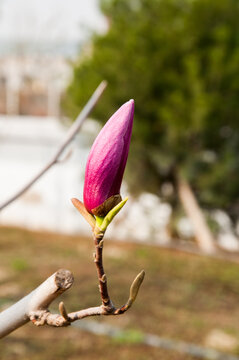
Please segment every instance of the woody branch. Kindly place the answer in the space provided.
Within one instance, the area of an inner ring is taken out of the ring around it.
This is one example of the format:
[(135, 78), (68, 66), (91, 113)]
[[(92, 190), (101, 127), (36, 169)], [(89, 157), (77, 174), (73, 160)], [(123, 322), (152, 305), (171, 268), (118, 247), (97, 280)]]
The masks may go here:
[[(119, 315), (128, 310), (133, 303), (137, 295), (139, 289), (144, 277), (144, 270), (136, 277), (131, 286), (129, 299), (125, 305), (120, 308), (116, 308), (113, 304), (108, 294), (107, 285), (106, 281), (102, 281), (105, 277), (104, 269), (100, 271), (100, 278), (98, 272), (98, 278), (101, 290), (102, 305), (92, 307), (69, 313), (67, 313), (65, 306), (61, 301), (59, 307), (60, 314), (54, 314), (49, 311), (48, 307), (57, 297), (70, 288), (74, 281), (72, 273), (68, 270), (60, 269), (29, 294), (7, 309), (0, 313), (0, 338), (2, 338), (31, 320), (36, 326), (41, 326), (46, 324), (51, 326), (58, 327), (68, 326), (73, 322), (90, 316), (109, 315)], [(103, 269), (102, 255), (104, 251), (100, 251), (97, 263), (96, 262), (97, 269)], [(97, 242), (96, 249), (104, 249), (98, 247), (98, 239)]]
[(67, 326), (73, 322), (90, 316), (109, 315), (118, 315), (122, 314), (128, 310), (132, 305), (136, 298), (140, 287), (144, 278), (145, 273), (142, 271), (137, 275), (132, 284), (130, 289), (130, 293), (128, 301), (121, 308), (116, 308), (111, 300), (108, 292), (106, 275), (105, 274), (103, 264), (103, 240), (104, 232), (100, 231), (96, 231), (93, 235), (95, 243), (95, 249), (94, 260), (96, 265), (99, 284), (99, 288), (102, 302), (102, 304), (98, 306), (84, 309), (74, 312), (68, 313), (65, 306), (62, 301), (59, 305), (59, 310), (60, 314), (54, 314), (50, 312), (47, 308), (42, 308), (33, 310), (29, 313), (30, 319), (36, 326), (47, 325), (58, 327)]

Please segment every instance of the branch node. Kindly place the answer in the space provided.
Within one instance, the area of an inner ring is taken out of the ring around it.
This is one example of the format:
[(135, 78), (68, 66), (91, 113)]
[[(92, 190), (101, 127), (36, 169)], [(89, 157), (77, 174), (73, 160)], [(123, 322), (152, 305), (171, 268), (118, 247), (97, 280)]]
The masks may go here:
[(100, 279), (100, 280), (102, 283), (106, 283), (107, 279), (105, 273)]
[(103, 248), (104, 240), (103, 239), (101, 240), (100, 241), (98, 245), (99, 248)]
[(47, 322), (47, 318), (50, 313), (49, 314), (49, 310), (35, 310), (37, 311), (32, 311), (29, 315), (29, 317), (32, 322), (35, 326), (42, 326), (46, 324)]

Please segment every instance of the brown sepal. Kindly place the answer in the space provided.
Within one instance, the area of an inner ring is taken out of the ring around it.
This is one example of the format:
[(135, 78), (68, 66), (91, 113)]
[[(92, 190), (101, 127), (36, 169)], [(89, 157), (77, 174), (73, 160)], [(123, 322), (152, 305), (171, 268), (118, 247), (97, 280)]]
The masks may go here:
[(114, 195), (109, 198), (103, 203), (97, 207), (91, 210), (92, 213), (96, 216), (103, 217), (107, 215), (107, 213), (122, 201), (121, 195), (117, 194), (118, 195)]
[(71, 200), (76, 209), (77, 209), (90, 225), (92, 228), (93, 230), (96, 222), (93, 216), (87, 210), (82, 202), (76, 198), (72, 198)]

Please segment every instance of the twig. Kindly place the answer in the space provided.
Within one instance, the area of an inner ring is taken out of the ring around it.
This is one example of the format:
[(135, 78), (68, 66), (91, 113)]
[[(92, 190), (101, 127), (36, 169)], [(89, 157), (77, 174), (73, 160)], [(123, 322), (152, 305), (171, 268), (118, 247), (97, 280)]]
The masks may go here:
[(100, 294), (101, 294), (103, 314), (106, 315), (118, 315), (122, 314), (128, 310), (132, 305), (136, 298), (140, 287), (143, 281), (145, 273), (143, 269), (136, 277), (131, 285), (129, 298), (125, 305), (119, 308), (116, 308), (111, 300), (108, 292), (107, 283), (107, 278), (104, 270), (103, 263), (103, 251), (104, 239), (103, 241), (104, 233), (101, 231), (97, 231), (97, 227), (96, 230), (93, 234), (95, 245), (96, 250), (94, 262), (95, 262), (97, 270), (99, 285)]
[[(70, 313), (68, 313), (63, 302), (59, 303), (59, 310), (60, 314), (52, 314), (46, 308), (40, 309), (36, 309), (35, 311), (31, 311), (30, 318), (35, 325), (39, 326), (47, 324), (48, 325), (57, 327), (68, 326), (73, 322), (90, 316), (109, 315), (118, 315), (122, 314), (128, 310), (132, 305), (136, 298), (140, 287), (143, 281), (145, 275), (145, 271), (141, 271), (137, 276), (131, 285), (129, 298), (125, 305), (119, 308), (116, 308), (111, 300), (108, 292), (106, 275), (105, 274), (103, 264), (103, 240), (104, 232), (101, 231), (96, 227), (93, 235), (95, 246), (96, 251), (94, 255), (94, 261), (96, 265), (99, 284), (99, 288), (102, 300), (102, 304), (99, 306), (89, 308)], [(80, 208), (80, 213), (82, 210)]]
[[(105, 231), (98, 227), (97, 221), (95, 224), (93, 234), (95, 249), (94, 261), (96, 265), (102, 304), (98, 306), (85, 309), (70, 313), (68, 313), (63, 302), (59, 303), (59, 310), (60, 314), (52, 314), (48, 309), (48, 307), (54, 299), (71, 286), (73, 282), (73, 276), (70, 271), (61, 269), (54, 274), (36, 289), (31, 293), (6, 310), (0, 313), (0, 339), (24, 324), (30, 320), (37, 326), (48, 325), (58, 327), (68, 326), (73, 322), (90, 316), (109, 315), (119, 315), (124, 313), (131, 307), (137, 296), (140, 287), (143, 281), (145, 274), (144, 270), (140, 272), (132, 283), (130, 290), (129, 298), (125, 305), (119, 308), (116, 308), (110, 298), (107, 286), (107, 280), (103, 265), (103, 247), (104, 243), (103, 239)], [(79, 206), (80, 201), (73, 201), (77, 208), (82, 214), (83, 205)], [(122, 205), (118, 204), (114, 209), (116, 209), (115, 214)], [(90, 217), (89, 222), (93, 229), (93, 222)], [(109, 216), (110, 218), (114, 216), (109, 212), (105, 219)], [(104, 220), (101, 225), (104, 229)], [(121, 202), (126, 203), (125, 200)]]
[(108, 295), (107, 280), (106, 275), (104, 271), (103, 262), (103, 246), (104, 242), (103, 238), (105, 234), (99, 231), (97, 234), (93, 234), (96, 251), (94, 261), (96, 265), (97, 273), (98, 277), (100, 294), (101, 294), (102, 304), (105, 307), (107, 307), (113, 311), (113, 305), (111, 302), (109, 294)]
[(24, 193), (38, 180), (54, 165), (58, 163), (60, 156), (68, 145), (69, 145), (74, 138), (81, 127), (84, 121), (89, 115), (101, 96), (107, 85), (106, 81), (102, 81), (97, 88), (75, 121), (70, 128), (63, 143), (59, 147), (56, 153), (52, 158), (26, 185), (7, 200), (0, 205), (0, 211), (2, 210), (18, 198)]

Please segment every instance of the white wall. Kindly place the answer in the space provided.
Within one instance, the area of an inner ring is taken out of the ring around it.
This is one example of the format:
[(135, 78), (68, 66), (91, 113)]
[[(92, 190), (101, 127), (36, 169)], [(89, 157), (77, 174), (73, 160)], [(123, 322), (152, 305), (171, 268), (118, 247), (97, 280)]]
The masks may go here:
[[(18, 225), (34, 229), (43, 229), (62, 232), (71, 233), (88, 230), (82, 219), (70, 203), (70, 197), (82, 197), (82, 193), (84, 170), (88, 149), (85, 141), (82, 134), (72, 145), (74, 150), (70, 159), (66, 162), (62, 164), (56, 165), (49, 171), (28, 191), (20, 198), (0, 213), (0, 224)], [(0, 117), (0, 199), (2, 203), (5, 200), (25, 184), (33, 175), (37, 173), (56, 151), (58, 145), (65, 136), (67, 129), (54, 118), (10, 117)], [(84, 147), (81, 145), (84, 140)]]
[[(73, 154), (67, 162), (53, 167), (29, 190), (20, 198), (10, 205), (0, 213), (0, 225), (15, 225), (37, 230), (43, 230), (72, 234), (90, 234), (89, 226), (83, 219), (70, 202), (71, 197), (82, 198), (85, 165), (90, 147), (99, 129), (95, 122), (87, 120), (82, 132), (72, 145), (73, 149)], [(65, 136), (67, 129), (56, 118), (36, 117), (8, 117), (0, 116), (0, 202), (6, 200), (27, 182), (50, 158), (56, 150), (58, 145)], [(130, 199), (124, 208), (107, 231), (107, 237), (116, 237), (123, 240), (128, 238), (143, 241), (169, 242), (169, 238), (166, 231), (166, 227), (172, 210), (169, 205), (161, 202), (159, 198), (151, 194), (144, 193), (137, 199)], [(122, 197), (128, 195), (126, 184), (122, 185)]]

